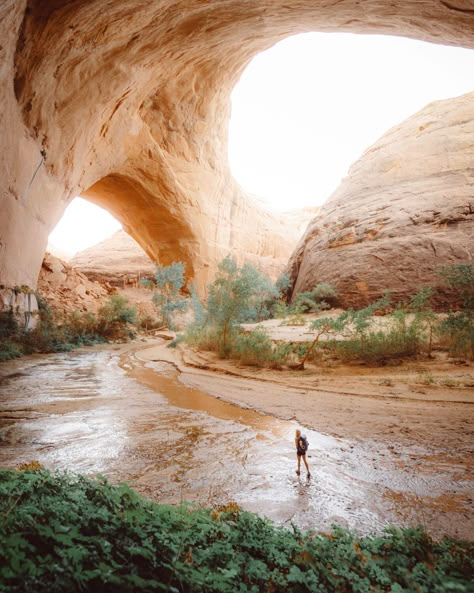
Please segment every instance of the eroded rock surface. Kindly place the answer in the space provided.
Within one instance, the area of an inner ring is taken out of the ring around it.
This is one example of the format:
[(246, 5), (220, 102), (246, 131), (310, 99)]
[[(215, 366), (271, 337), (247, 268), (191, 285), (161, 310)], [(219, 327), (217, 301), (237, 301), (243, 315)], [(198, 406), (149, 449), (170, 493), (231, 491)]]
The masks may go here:
[(115, 286), (135, 285), (143, 277), (151, 277), (155, 271), (155, 267), (153, 263), (133, 238), (121, 229), (107, 239), (76, 254), (70, 260), (71, 265), (83, 273), (91, 280), (106, 281)]
[(35, 287), (48, 237), (72, 197), (82, 195), (111, 211), (151, 257), (166, 264), (179, 259), (186, 263), (189, 276), (195, 275), (201, 289), (212, 279), (218, 261), (230, 252), (250, 261), (284, 262), (292, 249), (285, 222), (264, 212), (248, 199), (231, 177), (227, 162), (227, 128), (232, 88), (251, 57), (289, 35), (314, 30), (396, 34), (448, 44), (474, 47), (474, 14), (467, 0), (405, 0), (401, 1), (367, 0), (362, 10), (359, 0), (284, 0), (195, 2), (190, 0), (124, 0), (116, 3), (103, 0), (16, 0), (8, 0), (0, 5), (0, 146), (0, 170), (2, 209), (0, 220), (0, 282), (6, 286), (25, 285)]
[(51, 305), (57, 310), (70, 312), (75, 310), (83, 312), (88, 311), (96, 311), (110, 295), (113, 290), (110, 285), (90, 280), (81, 272), (62, 260), (46, 252), (38, 280), (38, 293)]
[(389, 131), (354, 164), (338, 189), (321, 208), (319, 215), (309, 226), (290, 261), (289, 269), (293, 284), (293, 294), (311, 289), (319, 282), (328, 282), (338, 289), (343, 306), (363, 306), (390, 290), (394, 300), (406, 299), (422, 286), (440, 284), (435, 271), (440, 264), (464, 263), (472, 260), (474, 252), (474, 92), (457, 98), (433, 103)]

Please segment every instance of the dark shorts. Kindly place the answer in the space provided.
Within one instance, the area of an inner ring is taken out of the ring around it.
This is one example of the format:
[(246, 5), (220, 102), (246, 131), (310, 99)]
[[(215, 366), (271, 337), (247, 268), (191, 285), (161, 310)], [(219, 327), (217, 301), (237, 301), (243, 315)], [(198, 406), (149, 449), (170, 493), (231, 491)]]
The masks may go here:
[(297, 454), (300, 458), (300, 456), (305, 456), (306, 453), (307, 452), (298, 448), (297, 450)]

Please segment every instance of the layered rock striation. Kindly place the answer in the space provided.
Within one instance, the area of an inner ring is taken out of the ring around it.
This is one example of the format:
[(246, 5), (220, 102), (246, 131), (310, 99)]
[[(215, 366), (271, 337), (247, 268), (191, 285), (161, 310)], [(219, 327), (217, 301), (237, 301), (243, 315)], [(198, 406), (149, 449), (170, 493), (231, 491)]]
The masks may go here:
[(245, 66), (254, 55), (290, 35), (314, 30), (396, 34), (448, 44), (474, 47), (474, 14), (467, 0), (434, 1), (430, 0), (367, 0), (362, 8), (359, 0), (263, 0), (258, 2), (219, 0), (200, 2), (188, 0), (50, 0), (7, 0), (0, 5), (0, 186), (2, 210), (0, 221), (0, 283), (6, 286), (25, 285), (35, 288), (49, 234), (73, 196), (82, 195), (111, 211), (152, 259), (167, 263), (176, 260), (185, 261), (189, 276), (195, 276), (201, 289), (212, 279), (218, 261), (228, 253), (238, 253), (252, 261), (283, 262), (293, 248), (284, 221), (259, 209), (232, 179), (227, 162), (227, 126), (230, 110), (230, 92)]
[(460, 97), (433, 103), (389, 131), (354, 163), (340, 186), (322, 207), (318, 216), (310, 225), (291, 258), (288, 269), (293, 284), (293, 294), (312, 289), (318, 282), (328, 282), (337, 288), (342, 306), (363, 306), (390, 290), (394, 301), (405, 300), (422, 286), (435, 286), (440, 283), (436, 271), (440, 264), (464, 263), (472, 261), (474, 252), (474, 92)]

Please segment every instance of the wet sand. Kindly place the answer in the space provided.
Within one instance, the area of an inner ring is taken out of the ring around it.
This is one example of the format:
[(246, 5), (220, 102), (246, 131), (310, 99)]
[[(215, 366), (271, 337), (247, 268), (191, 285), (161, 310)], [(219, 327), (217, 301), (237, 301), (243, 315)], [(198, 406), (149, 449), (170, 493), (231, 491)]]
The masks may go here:
[[(429, 393), (416, 393), (414, 399), (405, 395), (377, 394), (377, 378), (342, 386), (334, 376), (266, 374), (246, 369), (237, 369), (212, 360), (204, 361), (189, 351), (184, 352), (165, 348), (163, 343), (136, 344), (22, 359), (0, 366), (0, 466), (9, 467), (35, 458), (51, 469), (68, 469), (89, 474), (102, 473), (115, 482), (126, 481), (143, 494), (158, 501), (174, 503), (184, 499), (206, 506), (234, 500), (245, 508), (264, 514), (283, 524), (294, 523), (304, 528), (327, 529), (333, 523), (352, 527), (364, 533), (382, 529), (388, 522), (407, 525), (422, 523), (435, 535), (447, 534), (461, 538), (474, 539), (472, 491), (472, 406), (468, 401), (454, 402), (460, 397), (469, 401), (470, 391), (461, 389), (452, 402), (428, 400)], [(296, 476), (292, 436), (297, 425), (303, 425), (310, 441), (309, 461), (313, 475), (311, 479)], [(364, 381), (372, 386), (367, 394), (357, 394)]]

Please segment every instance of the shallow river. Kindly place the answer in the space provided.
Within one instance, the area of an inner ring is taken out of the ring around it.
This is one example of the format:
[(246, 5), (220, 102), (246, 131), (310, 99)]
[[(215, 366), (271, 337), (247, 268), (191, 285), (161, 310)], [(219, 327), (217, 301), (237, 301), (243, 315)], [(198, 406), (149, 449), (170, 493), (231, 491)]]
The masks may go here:
[(457, 479), (454, 469), (447, 466), (432, 473), (410, 466), (408, 453), (402, 461), (381, 444), (352, 442), (305, 430), (310, 442), (309, 459), (312, 477), (307, 479), (304, 471), (297, 477), (293, 438), (297, 425), (223, 402), (182, 384), (174, 367), (164, 362), (144, 363), (131, 351), (125, 354), (118, 351), (99, 350), (25, 358), (0, 366), (0, 467), (13, 467), (22, 462), (37, 460), (50, 469), (70, 470), (92, 475), (101, 473), (114, 482), (126, 481), (141, 493), (160, 502), (172, 503), (187, 500), (206, 505), (235, 501), (248, 510), (256, 511), (284, 524), (323, 530), (336, 523), (365, 532), (380, 531), (387, 523), (423, 524), (436, 535), (446, 534), (469, 539), (473, 538), (471, 483)]

